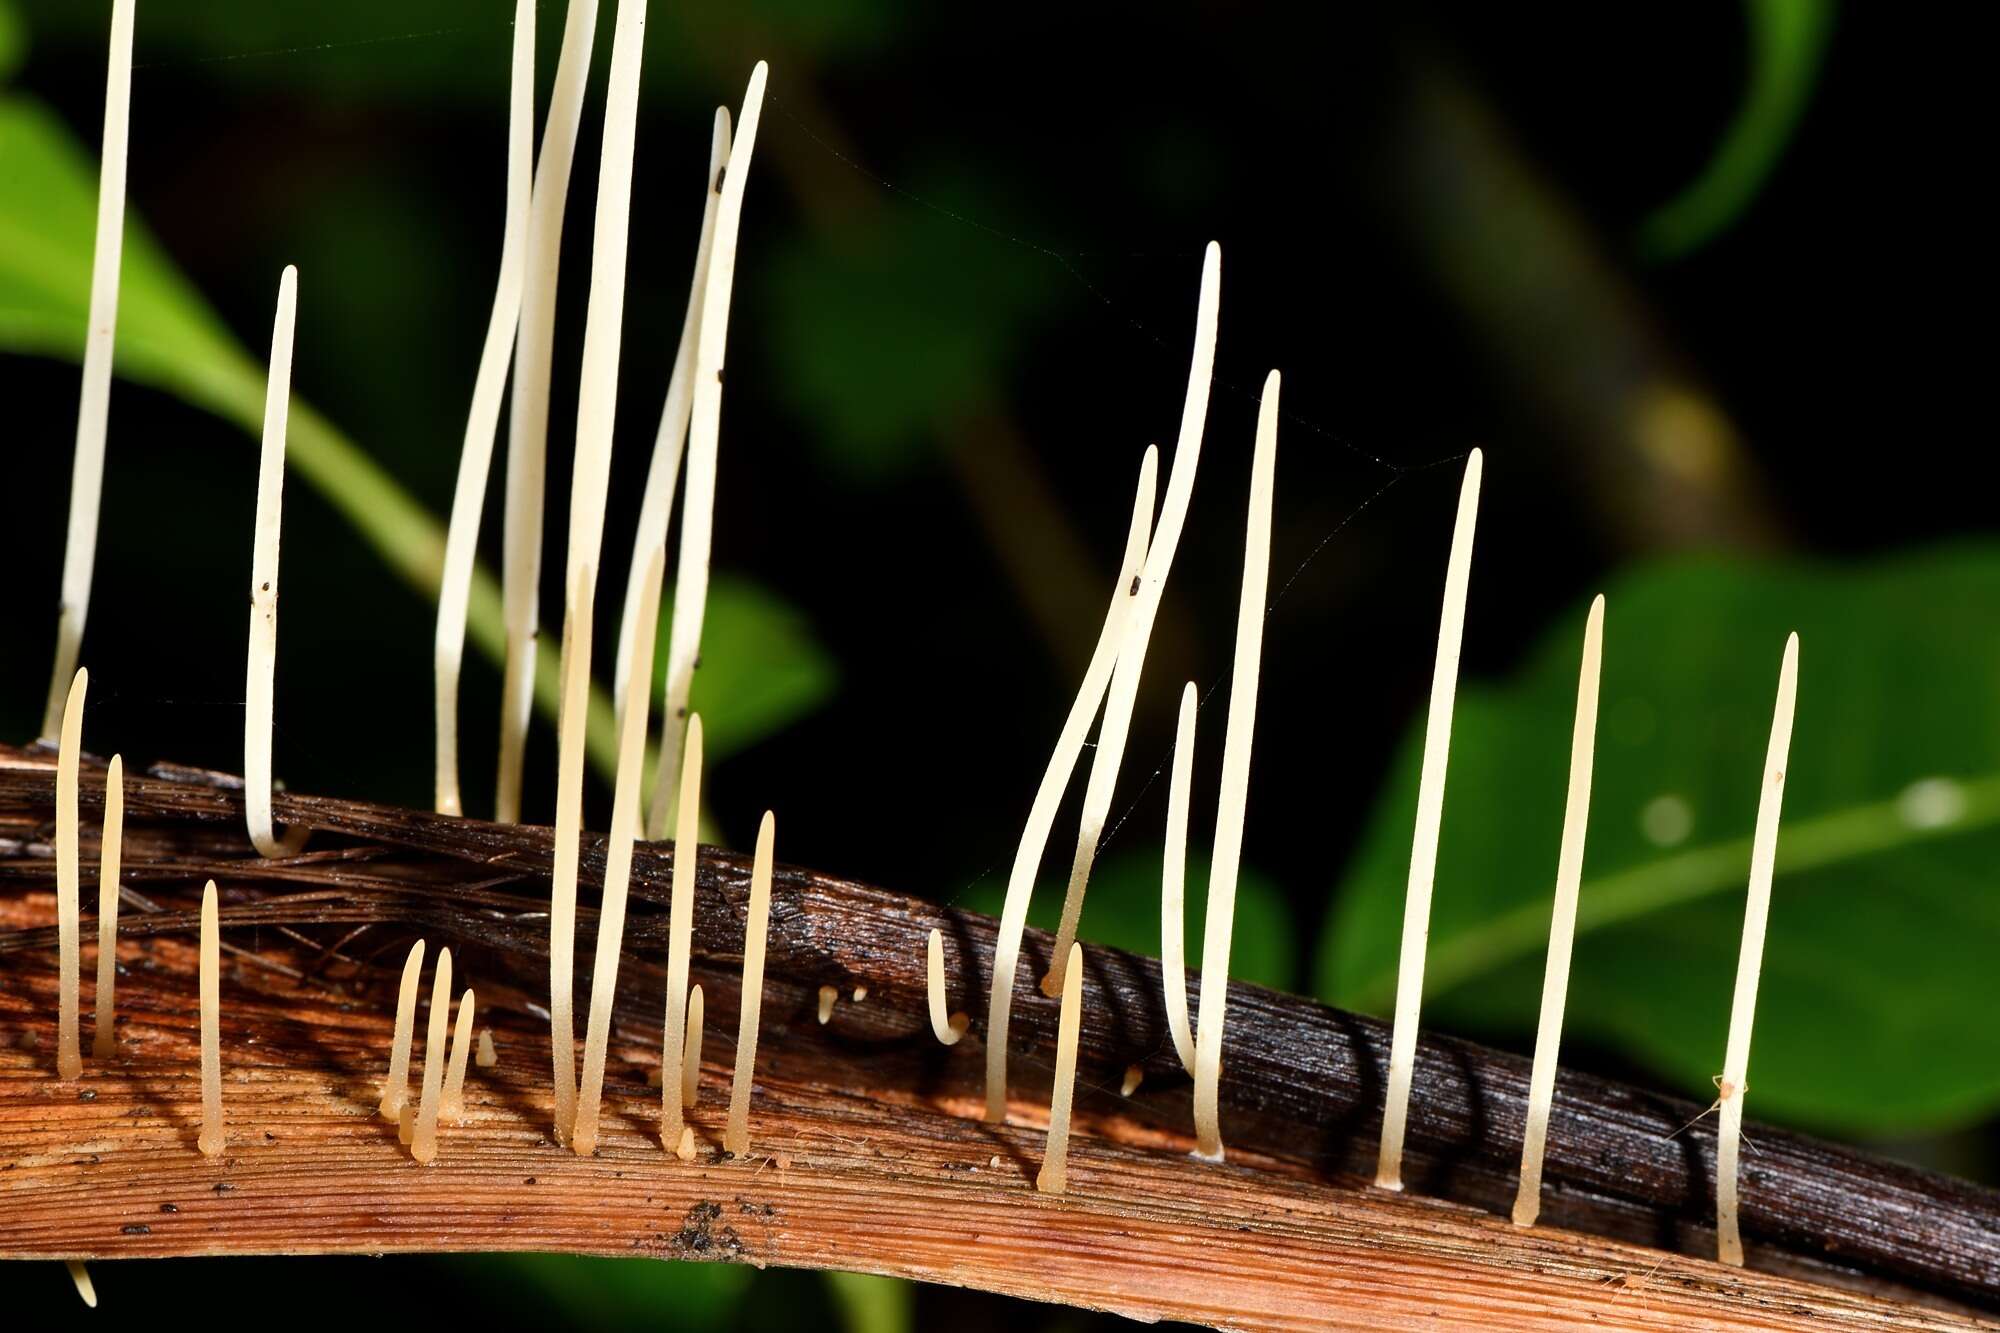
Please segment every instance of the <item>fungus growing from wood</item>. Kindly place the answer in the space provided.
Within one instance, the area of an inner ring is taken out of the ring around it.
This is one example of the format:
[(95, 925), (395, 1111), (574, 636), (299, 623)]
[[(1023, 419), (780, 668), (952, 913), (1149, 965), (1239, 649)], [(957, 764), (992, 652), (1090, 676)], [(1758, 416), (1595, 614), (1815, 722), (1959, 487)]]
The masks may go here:
[(473, 389), (446, 538), (434, 646), (436, 733), (435, 807), (441, 814), (463, 814), (458, 763), (458, 699), (468, 607), (481, 518), (509, 364), (518, 328), (531, 194), (535, 37), (535, 0), (517, 0), (514, 21), (503, 242), (495, 294)]
[(662, 1081), (662, 1144), (678, 1153), (683, 1131), (683, 1098), (673, 1073), (682, 1068), (686, 1042), (687, 986), (693, 922), (693, 902), (699, 853), (698, 830), (702, 756), (702, 730), (699, 714), (690, 719), (679, 787), (679, 805), (672, 871), (667, 989), (663, 1030)]
[(585, 565), (573, 581), (564, 627), (559, 721), (557, 799), (553, 853), (549, 939), (550, 1013), (554, 1100), (554, 1135), (558, 1143), (568, 1143), (575, 1113), (576, 1083), (573, 1012), (574, 936), (578, 869), (582, 823), (583, 774), (590, 676), (594, 568)]
[(122, 846), (123, 804), (122, 756), (114, 754), (107, 769), (99, 873), (98, 918), (98, 953), (95, 993), (95, 1020), (93, 1059), (109, 1060), (116, 1049), (114, 1036), (117, 926), (120, 895), (118, 886)]
[(1172, 1043), (1184, 1069), (1192, 1077), (1196, 1067), (1196, 1053), (1187, 1000), (1184, 907), (1187, 831), (1198, 700), (1195, 682), (1186, 682), (1181, 701), (1170, 782), (1162, 868), (1161, 967), (1165, 1008)]
[(93, 575), (108, 428), (108, 405), (118, 311), (128, 156), (134, 0), (113, 0), (107, 69), (96, 227), (55, 654), (41, 733), (44, 741), (56, 738), (79, 655), (87, 617)]
[(78, 668), (67, 695), (61, 720), (57, 773), (56, 834), (59, 988), (58, 1075), (70, 1081), (81, 1076), (80, 1035), (80, 857), (79, 772), (82, 716), (88, 688), (88, 669)]
[(219, 1019), (219, 914), (216, 884), (211, 878), (205, 885), (200, 913), (199, 953), (200, 1069), (203, 1111), (197, 1146), (202, 1155), (218, 1156), (226, 1146), (221, 1097)]
[(948, 1007), (941, 931), (935, 927), (929, 933), (927, 953), (927, 993), (929, 1017), (934, 1035), (943, 1045), (954, 1045), (961, 1039), (969, 1024), (968, 1016), (963, 1013), (947, 1015)]
[(469, 987), (463, 993), (459, 1001), (450, 1050), (449, 1064), (440, 1105), (440, 1116), (454, 1123), (461, 1123), (465, 1117), (463, 1090), (468, 1058), (472, 1047), (472, 1026), (475, 1009), (474, 991)]
[(67, 1259), (65, 1265), (80, 1298), (88, 1308), (96, 1308), (98, 1300), (93, 1281), (84, 1260)]
[(1747, 1068), (1771, 892), (1796, 699), (1799, 641), (1796, 633), (1789, 635), (1784, 651), (1753, 838), (1745, 917), (1723, 1071), (1718, 1084), (1721, 1105), (1717, 1141), (1716, 1177), (1718, 1260), (1740, 1267), (1744, 1261), (1738, 1214), (1738, 1171)]
[(687, 1010), (680, 1078), (681, 1101), (684, 1109), (691, 1109), (698, 1100), (700, 1065), (705, 1032), (705, 1007), (702, 987), (697, 984), (690, 988)]
[(425, 1050), (425, 1061), (419, 1108), (411, 1141), (412, 1155), (418, 1163), (429, 1164), (436, 1156), (438, 1123), (443, 1089), (447, 1028), (450, 1007), (452, 966), (450, 948), (443, 947), (436, 960)]
[(829, 1023), (839, 996), (838, 987), (831, 984), (824, 984), (819, 987), (817, 995), (817, 1022), (823, 1026)]
[(395, 1122), (408, 1098), (408, 1075), (417, 993), (426, 941), (419, 939), (410, 948), (399, 984), (398, 1001), (393, 1033), (390, 1065), (378, 1104), (378, 1111), (383, 1118)]
[(1392, 1191), (1402, 1189), (1401, 1164), (1415, 1054), (1431, 899), (1440, 827), (1459, 659), (1482, 466), (1482, 451), (1473, 449), (1464, 472), (1447, 571), (1420, 777), (1399, 962), (1387, 1093), (1375, 1184)]
[(1599, 693), (1604, 597), (1594, 598), (1586, 622), (1572, 743), (1568, 791), (1558, 865), (1548, 955), (1532, 1069), (1520, 1180), (1512, 1216), (1516, 1226), (1532, 1226), (1539, 1215), (1543, 1160), (1562, 1029), (1589, 810)]
[(724, 1147), (731, 1155), (740, 1157), (748, 1154), (750, 1137), (748, 1121), (759, 1030), (774, 856), (775, 816), (767, 809), (761, 821), (754, 854), (745, 935), (736, 1050)]
[(491, 1068), (497, 1066), (497, 1054), (490, 1029), (482, 1029), (479, 1034), (475, 1062), (480, 1068)]
[(1061, 1195), (1066, 1190), (1066, 1161), (1075, 1079), (1080, 1020), (1081, 982), (1081, 945), (1072, 944), (1061, 999), (1057, 1050), (1045, 1160), (1037, 1175), (1036, 1186), (1038, 1192)]
[(277, 616), (282, 500), (297, 297), (297, 268), (287, 265), (282, 274), (275, 319), (267, 385), (254, 532), (246, 678), (244, 783), (246, 820), (250, 837), (260, 855), (270, 858), (294, 855), (303, 847), (309, 830), (295, 827), (281, 839), (274, 832), (271, 812), (273, 703), (277, 640)]

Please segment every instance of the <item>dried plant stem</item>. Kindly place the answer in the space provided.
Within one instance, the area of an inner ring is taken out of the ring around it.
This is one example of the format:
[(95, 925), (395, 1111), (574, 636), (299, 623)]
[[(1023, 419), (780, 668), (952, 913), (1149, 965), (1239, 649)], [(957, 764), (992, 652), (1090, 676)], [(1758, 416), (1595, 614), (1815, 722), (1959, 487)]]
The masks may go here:
[(382, 1118), (396, 1122), (408, 1098), (408, 1077), (415, 1016), (416, 1000), (426, 942), (421, 938), (412, 943), (399, 982), (397, 1008), (391, 1044), (390, 1064), (378, 1104), (378, 1111)]
[(1589, 811), (1599, 694), (1604, 597), (1595, 597), (1586, 620), (1571, 752), (1568, 789), (1553, 904), (1548, 955), (1533, 1062), (1520, 1179), (1512, 1216), (1516, 1226), (1532, 1226), (1539, 1215), (1544, 1152), (1558, 1061)]
[(468, 1059), (473, 1045), (473, 1025), (475, 1010), (475, 993), (468, 987), (460, 997), (450, 1050), (449, 1063), (440, 1106), (440, 1117), (455, 1122), (462, 1120), (465, 1110), (463, 1091)]
[(1452, 718), (1482, 464), (1482, 452), (1474, 448), (1469, 457), (1462, 484), (1447, 571), (1419, 787), (1399, 963), (1388, 1082), (1376, 1176), (1378, 1187), (1402, 1189), (1401, 1166), (1412, 1082), (1432, 892), (1448, 762)]
[(67, 694), (61, 722), (56, 785), (56, 845), (59, 978), (58, 1073), (63, 1080), (74, 1080), (83, 1073), (80, 1052), (80, 853), (79, 772), (82, 718), (88, 689), (88, 669), (77, 669)]
[(774, 852), (775, 816), (767, 810), (760, 824), (754, 854), (750, 894), (746, 918), (735, 1062), (724, 1142), (725, 1150), (735, 1156), (748, 1155), (750, 1139), (749, 1113), (760, 1024)]
[(202, 1099), (202, 1119), (197, 1145), (202, 1154), (212, 1157), (220, 1154), (226, 1145), (222, 1106), (220, 1044), (220, 955), (217, 889), (213, 879), (205, 883), (200, 914), (199, 952), (200, 1064)]
[(93, 1058), (102, 1061), (111, 1059), (115, 1053), (115, 997), (120, 867), (123, 819), (123, 756), (113, 754), (106, 773), (105, 803), (100, 856), (98, 910), (98, 954), (95, 993), (95, 1020)]
[(662, 1088), (662, 1146), (671, 1152), (678, 1150), (684, 1129), (683, 1102), (674, 1075), (683, 1065), (689, 962), (692, 939), (694, 899), (699, 858), (698, 831), (703, 746), (700, 716), (690, 718), (678, 791), (679, 807), (674, 848), (669, 927), (669, 949), (661, 1068)]
[(452, 974), (451, 951), (446, 947), (440, 949), (435, 968), (425, 1050), (425, 1061), (420, 1100), (411, 1141), (412, 1157), (420, 1163), (428, 1164), (436, 1158), (437, 1134), (446, 1059), (446, 1038), (450, 1007)]
[(1187, 832), (1198, 704), (1197, 688), (1192, 681), (1185, 683), (1180, 706), (1170, 782), (1162, 868), (1162, 974), (1164, 1007), (1174, 1048), (1184, 1070), (1192, 1077), (1196, 1068), (1196, 1050), (1187, 1001), (1184, 910)]
[(574, 936), (582, 818), (583, 777), (591, 655), (594, 570), (587, 565), (578, 572), (570, 593), (562, 651), (562, 690), (558, 730), (558, 772), (554, 862), (552, 870), (549, 939), (550, 1012), (555, 1121), (552, 1129), (558, 1142), (567, 1144), (575, 1115), (576, 1082), (573, 1012)]

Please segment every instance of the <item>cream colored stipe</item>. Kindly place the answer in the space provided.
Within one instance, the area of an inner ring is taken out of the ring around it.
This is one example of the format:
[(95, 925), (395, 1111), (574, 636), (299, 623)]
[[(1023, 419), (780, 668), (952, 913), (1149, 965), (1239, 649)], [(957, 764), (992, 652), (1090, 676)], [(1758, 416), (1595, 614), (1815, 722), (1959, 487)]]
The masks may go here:
[(700, 716), (691, 717), (682, 768), (671, 890), (668, 973), (663, 1033), (662, 1078), (662, 1146), (677, 1151), (683, 1131), (683, 1100), (673, 1072), (682, 1069), (686, 1038), (687, 988), (698, 858), (698, 829), (703, 745)]
[(1766, 930), (1796, 701), (1799, 642), (1796, 632), (1788, 637), (1783, 656), (1752, 847), (1745, 917), (1720, 1092), (1716, 1187), (1718, 1260), (1739, 1267), (1744, 1261), (1738, 1214), (1738, 1170), (1748, 1062)]
[(749, 1114), (759, 1030), (773, 869), (775, 829), (775, 815), (767, 809), (761, 821), (754, 854), (750, 896), (747, 912), (736, 1049), (724, 1146), (731, 1155), (740, 1157), (749, 1153)]
[(1136, 599), (1130, 587), (1142, 568), (1150, 524), (1157, 467), (1157, 449), (1149, 447), (1143, 456), (1124, 554), (1097, 644), (1038, 787), (1012, 865), (995, 945), (995, 970), (990, 993), (987, 1034), (986, 1119), (997, 1124), (1006, 1118), (1006, 1043), (1019, 955), (1034, 878), (1047, 845), (1057, 809), (1100, 705), (1129, 624), (1130, 611)]
[(436, 1158), (437, 1134), (443, 1088), (447, 1030), (450, 1006), (452, 969), (450, 948), (440, 949), (435, 968), (425, 1050), (425, 1060), (419, 1107), (410, 1144), (413, 1158), (420, 1163), (429, 1164)]
[(1195, 682), (1186, 682), (1181, 699), (1169, 793), (1162, 870), (1162, 981), (1165, 1006), (1172, 1043), (1184, 1069), (1192, 1077), (1196, 1068), (1196, 1051), (1187, 998), (1184, 906), (1187, 832), (1198, 700)]
[(43, 740), (54, 740), (59, 733), (64, 704), (74, 676), (87, 619), (93, 577), (108, 428), (108, 408), (118, 311), (128, 158), (134, 0), (113, 0), (109, 38), (96, 227), (57, 631), (57, 641), (41, 733)]
[(440, 1117), (453, 1123), (463, 1123), (465, 1116), (463, 1089), (468, 1059), (473, 1045), (472, 1027), (475, 1010), (475, 996), (472, 988), (466, 988), (459, 1001), (450, 1050), (449, 1064), (440, 1105)]
[(496, 821), (519, 822), (525, 740), (533, 705), (553, 336), (563, 225), (595, 34), (598, 0), (570, 0), (532, 194), (510, 418), (504, 518), (503, 621), (506, 643), (496, 787)]
[(118, 883), (121, 867), (123, 808), (122, 755), (113, 755), (106, 774), (105, 810), (100, 855), (98, 909), (98, 954), (95, 993), (95, 1022), (93, 1058), (101, 1061), (111, 1059), (115, 1053), (115, 996), (118, 912), (120, 903)]
[(829, 1023), (839, 996), (838, 988), (830, 984), (823, 984), (819, 989), (817, 995), (817, 1022), (823, 1026)]
[(502, 249), (496, 288), (470, 404), (445, 544), (433, 655), (435, 691), (435, 808), (446, 815), (463, 814), (458, 758), (458, 703), (467, 616), (479, 532), (510, 360), (518, 330), (532, 183), (535, 28), (535, 0), (517, 0), (510, 78), (509, 126)]
[(200, 1066), (203, 1113), (197, 1144), (200, 1153), (212, 1157), (220, 1154), (226, 1145), (221, 1092), (219, 1014), (220, 949), (219, 942), (219, 914), (216, 884), (211, 878), (205, 885), (200, 915), (199, 956)]
[(297, 268), (287, 265), (281, 277), (270, 355), (257, 492), (250, 601), (246, 681), (244, 783), (247, 830), (259, 854), (268, 858), (292, 856), (303, 848), (309, 831), (304, 826), (290, 830), (282, 839), (274, 832), (271, 807), (273, 723), (282, 502), (298, 282)]
[(1060, 1195), (1066, 1191), (1066, 1165), (1079, 1036), (1082, 970), (1080, 945), (1071, 944), (1071, 955), (1064, 970), (1065, 982), (1061, 997), (1057, 1051), (1052, 1090), (1052, 1099), (1044, 1162), (1036, 1176), (1037, 1192)]
[[(634, 838), (641, 818), (641, 789), (645, 776), (645, 747), (655, 634), (640, 634), (635, 642), (636, 670), (629, 676), (620, 729), (611, 829), (607, 847), (582, 1077), (570, 1146), (581, 1156), (595, 1151), (603, 1083), (629, 893)], [(656, 627), (663, 579), (664, 547), (653, 549), (643, 574), (638, 611), (641, 624)]]
[(1219, 1087), (1235, 901), (1239, 875), (1260, 674), (1274, 500), (1280, 375), (1273, 369), (1264, 383), (1254, 449), (1229, 709), (1224, 738), (1221, 783), (1206, 908), (1203, 953), (1203, 979), (1196, 1023), (1193, 1116), (1197, 1138), (1196, 1156), (1218, 1162), (1224, 1154), (1219, 1121)]
[(479, 1034), (475, 1061), (480, 1068), (491, 1068), (497, 1066), (498, 1058), (490, 1029), (482, 1029)]
[(942, 932), (934, 927), (929, 934), (927, 950), (927, 993), (929, 1017), (934, 1035), (943, 1045), (954, 1045), (961, 1039), (969, 1024), (967, 1015), (960, 1013), (947, 1016), (948, 1001), (943, 956)]
[(702, 986), (695, 984), (690, 990), (687, 1009), (680, 1082), (681, 1099), (684, 1109), (692, 1109), (698, 1101), (700, 1067), (705, 1034), (705, 1006)]
[(677, 809), (676, 776), (684, 746), (693, 676), (699, 656), (708, 585), (725, 356), (743, 206), (769, 70), (760, 60), (749, 78), (727, 169), (723, 172), (696, 346), (687, 455), (687, 473), (668, 652), (657, 776), (647, 822), (648, 837), (663, 837), (669, 813)]
[(586, 566), (575, 578), (564, 623), (561, 694), (558, 724), (558, 774), (549, 943), (551, 1039), (555, 1140), (567, 1145), (574, 1120), (577, 1094), (573, 1010), (574, 934), (581, 831), (592, 631), (594, 571)]
[(416, 999), (426, 942), (420, 938), (411, 947), (400, 979), (397, 1008), (393, 1032), (390, 1064), (378, 1103), (378, 1113), (394, 1123), (408, 1098), (408, 1076), (415, 1017)]
[(1586, 622), (1571, 751), (1569, 782), (1551, 922), (1550, 939), (1532, 1071), (1521, 1172), (1512, 1217), (1515, 1226), (1532, 1226), (1539, 1215), (1544, 1151), (1559, 1054), (1590, 803), (1600, 679), (1604, 597), (1594, 598)]
[(88, 670), (79, 668), (67, 694), (60, 729), (56, 786), (56, 860), (59, 972), (58, 1072), (61, 1078), (72, 1081), (81, 1075), (80, 1036), (80, 851), (79, 774), (82, 717), (88, 689)]
[(1448, 564), (1422, 762), (1400, 952), (1387, 1093), (1375, 1184), (1387, 1189), (1401, 1190), (1401, 1166), (1414, 1062), (1432, 892), (1442, 812), (1459, 657), (1482, 466), (1482, 451), (1472, 450), (1465, 470)]
[(69, 1259), (64, 1261), (79, 1297), (88, 1308), (97, 1308), (98, 1299), (93, 1280), (83, 1260)]

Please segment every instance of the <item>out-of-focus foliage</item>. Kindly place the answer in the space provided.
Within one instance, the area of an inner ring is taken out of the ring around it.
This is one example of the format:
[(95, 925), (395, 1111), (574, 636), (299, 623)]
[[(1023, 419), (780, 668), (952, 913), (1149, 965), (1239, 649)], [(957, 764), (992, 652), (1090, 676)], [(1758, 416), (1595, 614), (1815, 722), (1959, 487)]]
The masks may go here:
[[(2000, 1105), (2000, 1032), (1991, 1021), (2000, 910), (1993, 874), (2000, 834), (2000, 550), (1982, 546), (1941, 550), (1862, 569), (1736, 566), (1702, 559), (1649, 566), (1612, 582), (1607, 607), (1595, 778), (1566, 1033), (1637, 1053), (1699, 1097), (1721, 1062), (1741, 930), (1749, 847), (1785, 633), (1801, 634), (1800, 685), (1750, 1078), (1757, 1113), (1853, 1132), (1903, 1131), (1971, 1123)], [(1580, 613), (1554, 630), (1511, 684), (1465, 684), (1458, 695), (1431, 930), (1425, 1021), (1448, 1031), (1531, 1033), (1538, 1009), (1580, 654)], [(1384, 1013), (1392, 1001), (1422, 732), (1417, 719), (1328, 923), (1320, 954), (1319, 991), (1329, 1000)]]
[(481, 1282), (501, 1285), (512, 1298), (538, 1310), (550, 1326), (584, 1329), (648, 1329), (666, 1327), (695, 1333), (737, 1327), (734, 1317), (755, 1271), (738, 1263), (665, 1261), (642, 1258), (619, 1259), (540, 1253), (473, 1257), (453, 1261)]

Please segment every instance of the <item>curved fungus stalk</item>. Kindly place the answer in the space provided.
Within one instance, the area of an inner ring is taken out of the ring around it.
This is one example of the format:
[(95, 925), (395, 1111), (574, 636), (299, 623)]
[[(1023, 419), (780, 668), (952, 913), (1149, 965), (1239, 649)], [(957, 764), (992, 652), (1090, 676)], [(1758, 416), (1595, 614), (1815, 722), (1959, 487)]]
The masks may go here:
[(378, 1103), (378, 1112), (382, 1118), (395, 1122), (408, 1098), (408, 1077), (415, 1016), (416, 1000), (425, 950), (425, 941), (419, 937), (411, 946), (402, 972), (398, 990), (398, 1001), (392, 1039), (390, 1064)]
[(946, 977), (944, 966), (942, 932), (937, 928), (931, 928), (927, 945), (927, 996), (928, 1014), (933, 1034), (940, 1043), (947, 1046), (955, 1045), (963, 1036), (969, 1024), (968, 1016), (961, 1012), (947, 1016), (948, 1003)]
[(473, 989), (467, 988), (460, 997), (451, 1043), (448, 1070), (443, 1088), (439, 1114), (442, 1119), (455, 1123), (462, 1123), (465, 1116), (463, 1089), (468, 1059), (473, 1045), (472, 1034), (475, 1009), (475, 995)]
[(1036, 1188), (1039, 1193), (1059, 1195), (1065, 1193), (1067, 1155), (1075, 1081), (1081, 1005), (1081, 945), (1071, 944), (1061, 999), (1057, 1050), (1045, 1160), (1036, 1177)]
[(578, 572), (570, 593), (561, 658), (561, 701), (558, 720), (558, 775), (549, 928), (549, 960), (551, 1047), (554, 1095), (554, 1133), (558, 1142), (567, 1143), (575, 1113), (576, 1086), (573, 1011), (574, 944), (591, 653), (594, 570), (587, 566)]
[(598, 0), (569, 0), (560, 55), (532, 188), (513, 381), (505, 491), (502, 576), (505, 643), (494, 818), (501, 823), (519, 822), (525, 743), (533, 702), (546, 478), (546, 454), (556, 302), (564, 219), (595, 34)]
[(1162, 870), (1161, 948), (1163, 999), (1170, 1036), (1183, 1069), (1192, 1077), (1196, 1068), (1196, 1051), (1187, 998), (1184, 911), (1187, 832), (1198, 704), (1196, 685), (1190, 680), (1184, 687), (1179, 712), (1169, 790)]
[(1482, 466), (1482, 451), (1473, 449), (1464, 472), (1447, 571), (1420, 777), (1398, 971), (1388, 1082), (1375, 1183), (1384, 1189), (1402, 1189), (1402, 1159), (1414, 1065), (1430, 908), (1442, 814), (1451, 729)]
[(226, 1146), (221, 1087), (219, 995), (220, 971), (219, 918), (216, 884), (212, 878), (205, 884), (200, 912), (199, 943), (200, 1074), (203, 1118), (196, 1146), (204, 1156), (218, 1156)]
[(1601, 593), (1593, 600), (1586, 621), (1572, 742), (1568, 787), (1551, 922), (1550, 939), (1534, 1054), (1520, 1180), (1511, 1218), (1516, 1226), (1533, 1226), (1539, 1215), (1544, 1152), (1558, 1060), (1588, 821), (1599, 697), (1604, 599)]
[(120, 869), (123, 821), (123, 772), (122, 755), (113, 754), (106, 772), (105, 807), (100, 856), (98, 910), (98, 954), (95, 993), (95, 1017), (93, 1058), (102, 1062), (115, 1056), (115, 996)]
[(661, 1069), (662, 1093), (662, 1145), (678, 1155), (684, 1135), (683, 1098), (674, 1074), (683, 1067), (686, 1036), (688, 971), (693, 929), (693, 902), (699, 857), (698, 834), (703, 742), (700, 715), (690, 718), (678, 791), (679, 806), (672, 872), (668, 961)]
[(683, 1109), (692, 1109), (698, 1101), (700, 1065), (705, 1034), (705, 1009), (703, 989), (698, 983), (690, 988), (688, 999), (680, 1074), (680, 1092)]
[(761, 1013), (764, 969), (767, 947), (776, 818), (767, 809), (760, 824), (755, 849), (745, 930), (736, 1051), (724, 1145), (726, 1153), (739, 1157), (749, 1154), (749, 1114)]
[(446, 1059), (446, 1043), (451, 994), (452, 966), (450, 948), (440, 948), (435, 968), (425, 1050), (425, 1060), (420, 1099), (411, 1140), (412, 1157), (419, 1163), (428, 1164), (436, 1158), (437, 1136)]
[(40, 736), (53, 741), (59, 734), (65, 703), (77, 665), (87, 618), (93, 577), (108, 428), (109, 397), (118, 313), (128, 159), (134, 0), (112, 0), (95, 235), (55, 652)]
[(99, 1302), (92, 1278), (84, 1261), (75, 1259), (68, 1259), (63, 1262), (80, 1298), (88, 1308), (94, 1309)]
[(517, 0), (514, 20), (503, 241), (499, 274), (469, 410), (446, 538), (433, 656), (435, 688), (435, 809), (444, 814), (463, 814), (458, 758), (458, 705), (466, 623), (479, 530), (509, 365), (518, 332), (531, 194), (535, 34), (535, 0)]
[(58, 1072), (65, 1081), (81, 1077), (80, 1034), (80, 853), (79, 774), (82, 718), (88, 687), (88, 669), (78, 668), (67, 693), (61, 722), (56, 785), (56, 842), (59, 979)]

